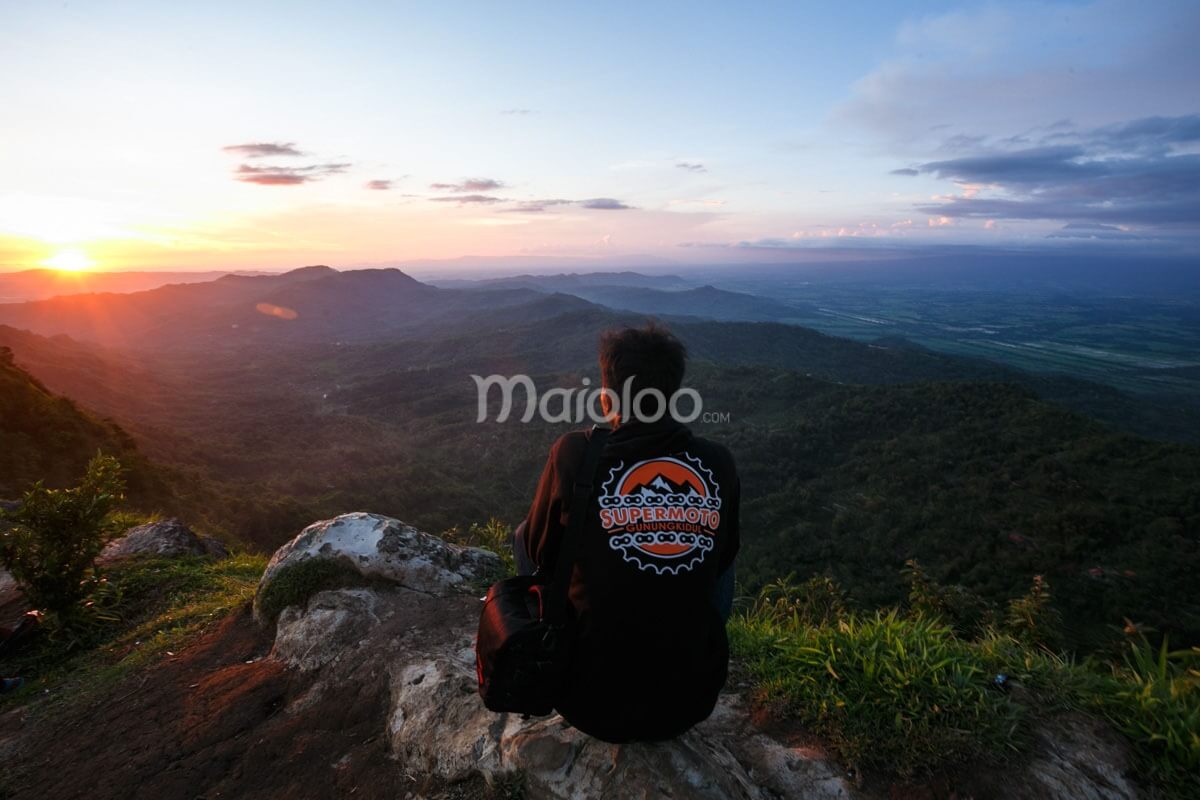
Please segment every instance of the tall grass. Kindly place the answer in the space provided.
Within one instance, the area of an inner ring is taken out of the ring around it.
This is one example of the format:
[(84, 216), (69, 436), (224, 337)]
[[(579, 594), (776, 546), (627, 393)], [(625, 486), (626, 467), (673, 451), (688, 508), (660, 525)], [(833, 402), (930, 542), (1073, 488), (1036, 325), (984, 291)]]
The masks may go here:
[(731, 629), (733, 646), (757, 682), (760, 700), (776, 705), (826, 739), (841, 758), (854, 767), (886, 770), (908, 778), (948, 764), (995, 758), (1019, 747), (1024, 709), (996, 687), (986, 661), (969, 643), (957, 639), (946, 625), (924, 616), (902, 617), (895, 610), (867, 615), (849, 615), (840, 620), (809, 627), (799, 616), (775, 618), (750, 614), (736, 619)]
[(1165, 639), (1157, 650), (1144, 641), (1132, 642), (1120, 663), (1112, 665), (1110, 677), (1095, 684), (1099, 690), (1093, 695), (1092, 706), (1104, 714), (1113, 725), (1134, 743), (1142, 769), (1158, 782), (1167, 786), (1200, 794), (1200, 647), (1171, 652)]
[[(818, 734), (845, 764), (909, 779), (973, 763), (998, 763), (1023, 750), (1038, 719), (1069, 709), (1099, 714), (1130, 741), (1140, 776), (1163, 797), (1194, 797), (1200, 781), (1200, 649), (1170, 651), (1166, 643), (1152, 648), (1140, 632), (1116, 661), (1086, 660), (1080, 663), (1040, 639), (1043, 632), (1053, 636), (1057, 619), (1045, 620), (1038, 612), (1047, 606), (1048, 586), (1036, 580), (1029, 594), (1010, 603), (1007, 614), (993, 614), (1003, 627), (988, 626), (971, 635), (922, 604), (916, 609), (857, 612), (844, 607), (844, 596), (829, 579), (818, 578), (799, 585), (784, 580), (767, 586), (750, 606), (734, 616), (729, 629), (734, 654), (752, 678), (758, 701)], [(947, 597), (938, 586), (922, 588)], [(1023, 692), (1007, 690), (1018, 683)]]
[(503, 577), (516, 574), (516, 567), (513, 546), (513, 527), (493, 517), (483, 523), (473, 523), (464, 531), (458, 527), (445, 530), (441, 536), (447, 541), (457, 544), (489, 550), (500, 557), (502, 564)]

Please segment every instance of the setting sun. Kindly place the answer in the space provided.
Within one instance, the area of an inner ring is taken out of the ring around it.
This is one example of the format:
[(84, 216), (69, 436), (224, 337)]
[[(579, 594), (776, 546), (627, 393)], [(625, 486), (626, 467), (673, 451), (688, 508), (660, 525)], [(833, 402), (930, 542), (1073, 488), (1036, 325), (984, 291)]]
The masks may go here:
[(58, 252), (53, 256), (42, 263), (48, 267), (59, 270), (74, 272), (83, 271), (93, 268), (94, 262), (81, 249), (66, 249)]

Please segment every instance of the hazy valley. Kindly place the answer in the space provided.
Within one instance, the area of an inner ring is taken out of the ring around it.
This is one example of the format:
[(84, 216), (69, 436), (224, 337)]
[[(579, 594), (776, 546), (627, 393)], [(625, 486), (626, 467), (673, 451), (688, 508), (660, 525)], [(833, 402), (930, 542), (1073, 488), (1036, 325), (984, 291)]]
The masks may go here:
[[(744, 592), (786, 575), (832, 574), (868, 607), (901, 598), (899, 571), (913, 557), (942, 579), (999, 601), (1021, 593), (1035, 573), (1055, 584), (1075, 644), (1094, 648), (1127, 616), (1171, 633), (1181, 642), (1200, 638), (1200, 612), (1190, 574), (1200, 563), (1195, 531), (1200, 497), (1200, 452), (1196, 448), (1195, 398), (1148, 397), (1061, 373), (1027, 372), (991, 361), (925, 349), (896, 335), (870, 342), (834, 337), (790, 323), (705, 320), (777, 318), (782, 301), (712, 288), (682, 289), (680, 279), (613, 275), (532, 277), (438, 289), (395, 270), (339, 271), (314, 267), (274, 276), (231, 277), (128, 294), (80, 295), (0, 307), (0, 346), (11, 347), (15, 364), (94, 414), (115, 419), (162, 475), (133, 495), (144, 509), (178, 510), (256, 548), (270, 550), (312, 519), (365, 508), (440, 530), (498, 518), (512, 525), (523, 515), (548, 445), (569, 425), (476, 422), (475, 374), (529, 374), (539, 387), (576, 387), (595, 374), (594, 349), (599, 330), (639, 320), (655, 305), (689, 347), (693, 360), (690, 381), (714, 415), (697, 429), (731, 446), (746, 476)], [(22, 475), (2, 475), (9, 495), (18, 489)], [(80, 468), (93, 439), (71, 461)]]

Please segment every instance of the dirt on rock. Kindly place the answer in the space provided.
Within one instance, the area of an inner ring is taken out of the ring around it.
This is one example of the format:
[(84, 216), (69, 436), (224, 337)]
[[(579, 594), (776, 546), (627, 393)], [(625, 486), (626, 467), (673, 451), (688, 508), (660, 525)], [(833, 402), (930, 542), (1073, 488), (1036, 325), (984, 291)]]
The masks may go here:
[(110, 798), (158, 800), (214, 800), (218, 798), (285, 798), (300, 800), (332, 798), (477, 797), (502, 796), (505, 787), (490, 788), (479, 779), (460, 786), (443, 785), (407, 773), (390, 755), (381, 719), (388, 692), (386, 669), (379, 670), (313, 692), (311, 677), (269, 657), (273, 633), (255, 624), (248, 606), (207, 630), (176, 656), (136, 673), (90, 701), (46, 708), (36, 704), (0, 713), (0, 797), (4, 800), (60, 800)]

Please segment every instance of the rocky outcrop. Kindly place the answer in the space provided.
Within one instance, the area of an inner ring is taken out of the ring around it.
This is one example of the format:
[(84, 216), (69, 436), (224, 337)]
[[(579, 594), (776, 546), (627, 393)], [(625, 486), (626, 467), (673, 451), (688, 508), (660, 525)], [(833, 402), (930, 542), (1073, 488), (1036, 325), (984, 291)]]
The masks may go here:
[(304, 671), (317, 669), (336, 659), (343, 651), (353, 647), (369, 633), (380, 621), (375, 612), (380, 599), (377, 593), (368, 589), (359, 588), (319, 592), (311, 597), (305, 606), (290, 606), (281, 613), (277, 622), (277, 630), (272, 655)]
[(270, 585), (289, 569), (309, 561), (322, 559), (338, 562), (366, 580), (390, 583), (413, 591), (440, 594), (477, 590), (491, 582), (500, 573), (501, 563), (496, 554), (480, 549), (452, 545), (400, 521), (379, 515), (358, 512), (346, 514), (310, 525), (273, 555), (260, 583), (256, 599), (256, 616), (265, 622), (260, 602)]
[(709, 720), (676, 740), (662, 743), (607, 744), (575, 730), (559, 716), (529, 720), (487, 712), (476, 695), (472, 655), (468, 646), (458, 653), (439, 654), (393, 670), (391, 711), (388, 727), (393, 752), (406, 766), (458, 780), (477, 770), (489, 776), (517, 770), (525, 774), (528, 796), (544, 798), (674, 798), (763, 800), (785, 797), (831, 800), (858, 796), (842, 778), (839, 769), (818, 750), (797, 751), (753, 729), (737, 695), (725, 695)]
[(1065, 715), (1054, 724), (1035, 731), (1035, 742), (1030, 749), (1032, 756), (1023, 772), (1028, 781), (1027, 796), (1078, 798), (1082, 800), (1121, 800), (1138, 797), (1137, 788), (1127, 774), (1128, 759), (1123, 743), (1115, 739), (1111, 731), (1104, 730), (1095, 720), (1077, 715)]
[(105, 561), (136, 556), (148, 556), (168, 558), (196, 555), (223, 558), (229, 555), (226, 546), (214, 538), (199, 536), (177, 518), (167, 519), (134, 527), (107, 545), (100, 555), (100, 559)]
[[(450, 545), (393, 519), (357, 513), (313, 525), (277, 553), (262, 581), (274, 580), (286, 564), (313, 558), (340, 558), (357, 565), (362, 574), (382, 579), (369, 586), (322, 590), (283, 610), (278, 618), (272, 655), (312, 680), (304, 699), (281, 712), (294, 715), (349, 685), (384, 685), (388, 703), (379, 712), (378, 729), (390, 746), (390, 755), (405, 773), (453, 782), (482, 774), (489, 782), (520, 773), (528, 798), (736, 798), (744, 800), (799, 798), (862, 800), (887, 796), (888, 787), (857, 785), (818, 747), (760, 729), (754, 722), (745, 701), (736, 691), (723, 695), (711, 719), (671, 742), (609, 745), (578, 732), (558, 716), (532, 719), (488, 712), (477, 696), (473, 649), (479, 597), (463, 592), (495, 566), (489, 554)], [(1101, 739), (1075, 729), (1039, 731), (1039, 755), (994, 777), (983, 774), (968, 779), (973, 797), (1091, 798), (1121, 799), (1137, 797), (1134, 788), (1123, 779), (1124, 754)]]
[[(489, 712), (477, 697), (473, 649), (475, 601), (465, 598), (438, 598), (400, 587), (323, 591), (309, 598), (304, 607), (292, 606), (279, 615), (273, 656), (302, 671), (316, 672), (313, 696), (323, 694), (322, 682), (355, 680), (374, 665), (386, 670), (391, 699), (379, 722), (396, 760), (407, 772), (456, 782), (478, 773), (493, 779), (510, 773), (523, 772), (528, 798), (740, 798), (751, 800), (785, 797), (828, 799), (857, 797), (852, 787), (842, 780), (838, 767), (817, 750), (798, 751), (755, 730), (737, 695), (727, 695), (709, 721), (679, 739), (667, 743), (610, 745), (580, 733), (557, 716), (535, 719)], [(413, 605), (426, 603), (428, 627), (414, 624)]]

